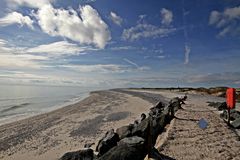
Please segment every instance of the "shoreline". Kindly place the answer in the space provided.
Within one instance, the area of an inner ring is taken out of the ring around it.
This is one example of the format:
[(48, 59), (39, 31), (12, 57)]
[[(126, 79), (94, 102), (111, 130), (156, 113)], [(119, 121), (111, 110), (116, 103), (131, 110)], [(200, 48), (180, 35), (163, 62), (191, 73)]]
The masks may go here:
[[(80, 102), (86, 98), (89, 97), (92, 91), (87, 91), (89, 92), (84, 93), (79, 97), (70, 98), (70, 99), (64, 101), (69, 101), (67, 102), (63, 102), (60, 104), (58, 104), (50, 106), (48, 107), (50, 108), (45, 111), (36, 113), (26, 113), (18, 114), (14, 115), (6, 116), (6, 118), (1, 118), (0, 121), (0, 126), (5, 125), (16, 122), (17, 121), (24, 120), (28, 118), (33, 118), (31, 117), (37, 116), (39, 115), (48, 113), (62, 108), (67, 107), (70, 105), (72, 105), (76, 104)], [(10, 120), (13, 119), (15, 120)], [(75, 99), (77, 100), (74, 100)]]
[(133, 122), (140, 117), (141, 113), (146, 113), (151, 106), (152, 108), (152, 103), (135, 96), (130, 95), (109, 90), (104, 91), (94, 91), (90, 92), (88, 97), (85, 98), (77, 103), (70, 105), (42, 114), (34, 116), (14, 122), (6, 124), (0, 126), (0, 158), (7, 160), (14, 159), (24, 160), (31, 159), (39, 160), (44, 159), (56, 159), (61, 157), (64, 152), (77, 150), (83, 148), (84, 144), (95, 142), (96, 139), (100, 139), (106, 132), (107, 130), (129, 124), (129, 122)]

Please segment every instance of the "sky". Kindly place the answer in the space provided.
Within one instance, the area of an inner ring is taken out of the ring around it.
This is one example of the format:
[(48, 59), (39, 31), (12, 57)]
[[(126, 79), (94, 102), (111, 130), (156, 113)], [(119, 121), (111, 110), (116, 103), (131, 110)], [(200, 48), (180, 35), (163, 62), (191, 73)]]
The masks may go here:
[(7, 85), (11, 84), (30, 85), (71, 86), (112, 88), (121, 87), (207, 87), (218, 86), (239, 87), (240, 83), (240, 0), (130, 0), (38, 0), (0, 0), (0, 85)]

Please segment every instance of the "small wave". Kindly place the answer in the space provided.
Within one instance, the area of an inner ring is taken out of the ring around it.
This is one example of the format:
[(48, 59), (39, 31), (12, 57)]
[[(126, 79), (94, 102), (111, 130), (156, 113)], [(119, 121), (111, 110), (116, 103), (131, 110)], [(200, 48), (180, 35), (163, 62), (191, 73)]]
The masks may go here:
[(14, 105), (1, 111), (3, 113), (7, 112), (21, 108), (25, 107), (31, 104), (32, 103), (21, 103), (23, 104), (15, 105)]

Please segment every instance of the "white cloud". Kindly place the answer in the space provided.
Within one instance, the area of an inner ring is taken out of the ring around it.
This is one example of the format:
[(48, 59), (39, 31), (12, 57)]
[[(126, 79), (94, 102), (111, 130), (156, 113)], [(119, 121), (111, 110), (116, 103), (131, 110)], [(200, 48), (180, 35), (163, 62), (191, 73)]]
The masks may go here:
[(92, 72), (101, 73), (121, 73), (127, 71), (127, 70), (126, 66), (119, 65), (113, 64), (94, 64), (92, 65), (61, 65), (60, 67), (68, 68), (69, 69), (79, 72), (88, 73)]
[(83, 54), (86, 52), (84, 51), (93, 50), (95, 49), (88, 47), (80, 47), (76, 44), (70, 43), (66, 41), (57, 41), (59, 42), (54, 42), (49, 44), (45, 44), (37, 46), (38, 47), (29, 48), (25, 51), (28, 53), (43, 53), (52, 54), (54, 56), (62, 55), (77, 54)]
[(184, 47), (185, 51), (185, 60), (184, 64), (188, 64), (189, 62), (189, 57), (191, 50), (190, 46), (187, 44), (185, 44), (185, 49)]
[(40, 68), (40, 64), (34, 61), (37, 60), (45, 60), (48, 58), (41, 56), (36, 56), (24, 54), (24, 55), (7, 54), (0, 54), (0, 67), (4, 67), (9, 69), (12, 68), (20, 68), (18, 67), (27, 68)]
[(110, 12), (110, 19), (116, 24), (120, 26), (121, 26), (121, 25), (123, 21), (123, 19), (115, 13), (114, 12)]
[(38, 10), (36, 17), (41, 28), (44, 32), (52, 36), (60, 36), (65, 37), (82, 44), (93, 44), (100, 48), (104, 48), (107, 43), (111, 38), (111, 35), (107, 25), (101, 18), (97, 11), (88, 5), (83, 6), (79, 8), (79, 13), (72, 9), (67, 10), (63, 9), (56, 9), (49, 5), (45, 5)]
[(16, 12), (13, 12), (8, 14), (4, 17), (0, 18), (0, 26), (6, 26), (11, 25), (16, 23), (22, 25), (20, 26), (26, 25), (30, 28), (33, 29), (33, 20), (28, 16), (24, 16), (20, 13)]
[(150, 24), (146, 22), (146, 15), (140, 15), (138, 21), (137, 20), (137, 25), (123, 30), (122, 37), (125, 40), (133, 41), (138, 40), (142, 38), (152, 38), (163, 37), (167, 37), (167, 36), (177, 30), (170, 25), (173, 19), (173, 15), (172, 12), (164, 8), (161, 10), (162, 22), (160, 26)]
[[(81, 73), (96, 73), (94, 74), (102, 73), (106, 73), (104, 74), (111, 73), (121, 73), (132, 72), (136, 72), (148, 70), (151, 68), (145, 66), (141, 67), (137, 67), (134, 65), (134, 67), (127, 65), (109, 64), (94, 64), (80, 65), (82, 64), (76, 65), (72, 65), (68, 64), (70, 65), (60, 65), (59, 67), (67, 68), (68, 69)], [(132, 65), (134, 64), (132, 64), (128, 62), (128, 63)]]
[(216, 24), (221, 18), (221, 14), (217, 11), (212, 11), (209, 18), (209, 24), (212, 25)]
[(240, 33), (239, 18), (240, 20), (240, 6), (236, 7), (230, 8), (226, 8), (223, 12), (216, 11), (212, 11), (209, 18), (209, 25), (212, 25), (221, 30), (218, 35), (219, 36), (224, 36), (228, 34), (233, 35), (239, 35)]
[(161, 19), (162, 17), (161, 23), (164, 25), (170, 25), (172, 23), (173, 19), (173, 13), (169, 10), (165, 8), (162, 8), (161, 11)]
[(6, 0), (9, 6), (12, 7), (17, 8), (15, 7), (21, 6), (25, 6), (35, 8), (39, 8), (45, 5), (47, 5), (52, 4), (50, 3), (56, 0)]
[(159, 55), (161, 56), (157, 56), (157, 58), (162, 59), (166, 58), (166, 56), (164, 55)]
[(211, 83), (211, 82), (216, 83), (235, 83), (239, 81), (240, 77), (240, 73), (238, 72), (225, 72), (221, 73), (212, 73), (200, 75), (196, 75), (192, 77), (188, 78), (188, 82), (195, 83), (202, 83), (206, 82)]
[(135, 26), (128, 29), (124, 29), (123, 34), (122, 32), (122, 37), (124, 40), (128, 40), (133, 41), (137, 40), (141, 38), (153, 38), (162, 37), (166, 37), (171, 33), (177, 30), (174, 28), (169, 28), (161, 27), (150, 24), (145, 23), (143, 24), (138, 24)]
[(9, 47), (7, 41), (0, 39), (0, 67), (9, 68), (7, 69), (14, 68), (20, 68), (18, 67), (25, 68), (40, 68), (40, 64), (36, 61), (43, 60), (48, 60), (48, 57), (37, 55), (26, 54), (25, 49), (23, 48)]
[(120, 46), (118, 47), (111, 47), (110, 49), (115, 51), (120, 50), (133, 50), (138, 48), (131, 46)]

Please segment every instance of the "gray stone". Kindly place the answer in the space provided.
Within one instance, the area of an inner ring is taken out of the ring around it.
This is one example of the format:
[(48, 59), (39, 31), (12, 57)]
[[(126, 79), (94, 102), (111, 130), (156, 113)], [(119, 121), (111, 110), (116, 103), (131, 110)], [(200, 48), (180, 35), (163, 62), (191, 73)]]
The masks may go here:
[(143, 160), (147, 153), (146, 152), (144, 149), (139, 149), (139, 145), (138, 147), (130, 145), (123, 143), (120, 145), (116, 146), (111, 149), (97, 160)]
[(91, 149), (84, 149), (86, 150), (81, 150), (73, 152), (68, 152), (63, 155), (60, 159), (61, 160), (93, 160), (94, 156), (93, 150)]
[[(240, 118), (240, 112), (235, 110), (236, 109), (232, 109), (231, 111), (230, 109), (230, 120), (233, 121)], [(226, 110), (224, 110), (223, 113), (220, 114), (220, 117), (226, 119), (228, 118), (228, 111)]]
[(109, 130), (111, 131), (108, 131), (105, 135), (98, 143), (97, 148), (96, 146), (96, 151), (99, 152), (99, 156), (103, 155), (105, 153), (113, 147), (116, 146), (118, 141), (120, 140), (118, 134), (114, 133), (114, 130)]
[(146, 139), (147, 137), (149, 126), (149, 117), (145, 119), (140, 123), (139, 122), (138, 126), (134, 127), (132, 130), (132, 136), (138, 136), (143, 138)]
[(129, 125), (127, 126), (123, 126), (117, 129), (116, 132), (118, 134), (120, 139), (122, 139), (126, 137), (128, 137), (132, 135), (131, 132), (131, 131), (133, 127), (134, 126)]
[(133, 146), (137, 148), (138, 148), (144, 145), (145, 140), (143, 138), (136, 136), (132, 136), (134, 137), (127, 137), (123, 139), (118, 142), (118, 145), (126, 145)]
[(240, 118), (239, 118), (235, 120), (230, 124), (235, 128), (240, 128)]

